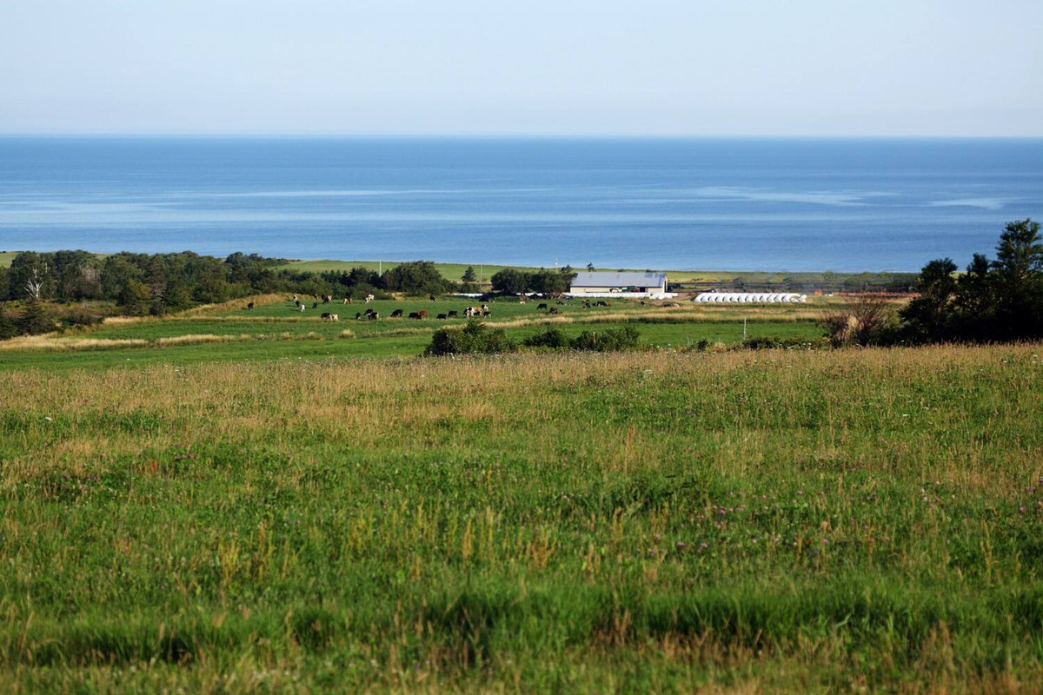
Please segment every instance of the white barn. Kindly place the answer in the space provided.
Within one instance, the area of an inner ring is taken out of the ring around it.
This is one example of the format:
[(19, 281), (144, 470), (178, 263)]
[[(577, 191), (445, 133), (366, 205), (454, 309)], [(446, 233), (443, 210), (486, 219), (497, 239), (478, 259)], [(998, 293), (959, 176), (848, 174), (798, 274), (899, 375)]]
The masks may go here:
[(672, 296), (666, 292), (667, 278), (666, 273), (648, 272), (616, 272), (606, 271), (588, 272), (578, 273), (571, 283), (569, 294), (573, 296), (667, 297)]

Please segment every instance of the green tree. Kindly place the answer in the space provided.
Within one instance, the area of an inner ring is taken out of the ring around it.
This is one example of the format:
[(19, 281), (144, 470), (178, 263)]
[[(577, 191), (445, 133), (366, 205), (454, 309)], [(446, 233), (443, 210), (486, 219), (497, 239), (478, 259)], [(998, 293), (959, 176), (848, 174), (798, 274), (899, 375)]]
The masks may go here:
[(1007, 224), (997, 246), (997, 259), (991, 263), (996, 306), (996, 334), (1003, 339), (1043, 337), (1043, 246), (1040, 242), (1040, 224), (1027, 219)]
[(25, 305), (21, 315), (16, 322), (19, 332), (24, 335), (34, 335), (46, 333), (54, 330), (55, 324), (45, 304), (41, 301), (31, 298)]
[(462, 275), (461, 280), (466, 283), (473, 283), (477, 281), (477, 276), (472, 266), (468, 266), (468, 267)]
[(915, 342), (933, 342), (946, 339), (949, 335), (949, 331), (952, 318), (950, 302), (958, 286), (954, 274), (958, 268), (950, 258), (932, 260), (922, 268), (918, 285), (920, 296), (912, 300), (900, 313), (900, 317), (906, 324), (906, 331), (909, 338)]
[(3, 304), (0, 302), (0, 340), (6, 340), (14, 337), (19, 334), (19, 330), (17, 324), (8, 314)]
[(506, 268), (493, 275), (491, 279), (492, 287), (494, 291), (506, 294), (520, 294), (525, 292), (529, 286), (529, 278), (528, 274), (513, 268)]
[(427, 261), (415, 261), (400, 264), (383, 275), (383, 284), (388, 290), (402, 292), (415, 295), (430, 294), (440, 294), (449, 290), (449, 284), (442, 276), (433, 262)]
[(29, 299), (40, 299), (53, 296), (53, 290), (54, 282), (50, 272), (54, 267), (49, 265), (47, 255), (34, 252), (23, 252), (16, 255), (12, 261), (9, 272), (9, 298), (14, 300)]
[(121, 289), (118, 298), (119, 305), (123, 307), (125, 312), (130, 315), (141, 315), (147, 312), (151, 299), (151, 293), (149, 287), (141, 281), (131, 278), (126, 280), (125, 284)]
[(528, 276), (528, 285), (531, 290), (543, 294), (556, 294), (564, 292), (568, 289), (569, 280), (559, 272), (548, 270), (542, 268), (537, 272)]

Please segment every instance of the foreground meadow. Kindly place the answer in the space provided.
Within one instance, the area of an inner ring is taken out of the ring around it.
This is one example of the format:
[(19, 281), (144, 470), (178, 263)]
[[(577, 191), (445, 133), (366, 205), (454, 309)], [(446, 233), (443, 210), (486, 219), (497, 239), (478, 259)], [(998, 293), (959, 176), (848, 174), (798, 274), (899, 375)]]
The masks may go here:
[(528, 355), (483, 359), (320, 360), (149, 366), (56, 373), (30, 369), (5, 372), (0, 413), (0, 691), (280, 691), (341, 690), (620, 692), (722, 690), (1039, 691), (1043, 680), (1043, 364), (1038, 345), (999, 348)]

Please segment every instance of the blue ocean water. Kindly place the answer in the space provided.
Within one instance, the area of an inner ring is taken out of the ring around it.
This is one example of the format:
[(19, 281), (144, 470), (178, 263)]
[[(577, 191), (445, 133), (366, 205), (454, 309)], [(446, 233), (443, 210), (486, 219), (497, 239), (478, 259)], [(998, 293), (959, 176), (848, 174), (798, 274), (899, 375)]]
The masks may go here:
[(291, 258), (430, 260), (536, 265), (751, 270), (917, 271), (929, 259), (948, 256), (963, 266), (974, 252), (992, 253), (1003, 224), (1014, 219), (1043, 219), (1043, 140), (909, 139), (411, 139), (21, 138), (0, 138), (0, 249), (120, 251), (150, 252), (187, 250), (222, 256), (235, 251)]

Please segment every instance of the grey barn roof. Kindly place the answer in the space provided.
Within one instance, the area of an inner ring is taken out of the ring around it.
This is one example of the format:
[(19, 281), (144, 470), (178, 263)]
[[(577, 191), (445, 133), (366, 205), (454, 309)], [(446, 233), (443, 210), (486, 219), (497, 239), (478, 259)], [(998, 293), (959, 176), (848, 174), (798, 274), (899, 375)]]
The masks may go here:
[(596, 272), (579, 272), (570, 284), (574, 287), (654, 287), (664, 285), (666, 277), (666, 273), (644, 272), (612, 272), (600, 271)]

